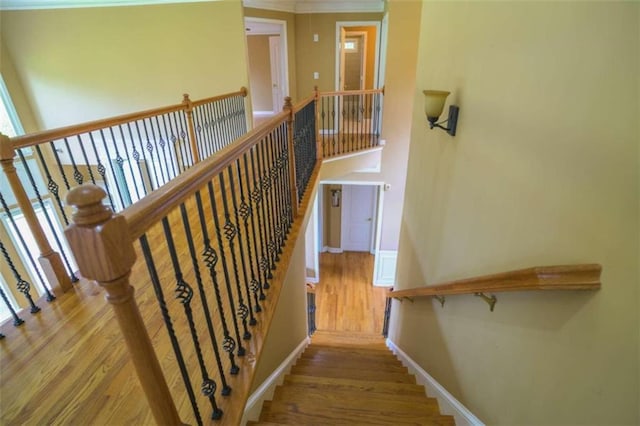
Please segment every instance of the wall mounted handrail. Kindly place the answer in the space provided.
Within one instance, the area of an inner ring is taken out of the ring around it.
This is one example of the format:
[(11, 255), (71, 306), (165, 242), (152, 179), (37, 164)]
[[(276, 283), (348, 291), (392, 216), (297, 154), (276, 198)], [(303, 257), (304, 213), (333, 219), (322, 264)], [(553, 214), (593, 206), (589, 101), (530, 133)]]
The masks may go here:
[[(560, 290), (598, 290), (601, 286), (600, 278), (602, 267), (598, 264), (576, 264), (574, 265), (540, 266), (469, 278), (416, 288), (389, 291), (388, 296), (397, 299), (410, 299), (418, 297), (440, 297), (450, 295), (457, 295), (472, 294), (486, 297), (483, 293), (511, 292), (515, 291)], [(491, 304), (488, 299), (492, 299), (495, 305), (495, 297), (491, 298), (487, 297), (487, 302)], [(444, 299), (440, 299), (440, 303), (444, 304)]]

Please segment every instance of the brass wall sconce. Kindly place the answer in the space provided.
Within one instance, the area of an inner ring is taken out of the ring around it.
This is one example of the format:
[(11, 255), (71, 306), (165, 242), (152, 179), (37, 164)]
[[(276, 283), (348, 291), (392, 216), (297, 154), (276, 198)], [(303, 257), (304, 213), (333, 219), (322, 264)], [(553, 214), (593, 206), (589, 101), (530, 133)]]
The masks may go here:
[[(437, 127), (444, 130), (452, 136), (455, 136), (459, 111), (459, 107), (455, 105), (450, 105), (447, 120), (440, 122), (438, 120), (443, 110), (446, 99), (450, 92), (446, 91), (430, 90), (424, 90), (423, 93), (425, 96), (425, 113), (429, 123), (430, 129)], [(447, 123), (448, 127), (443, 127), (443, 123)]]
[(332, 207), (338, 207), (340, 206), (340, 202), (341, 190), (339, 189), (332, 189), (331, 192), (331, 203)]

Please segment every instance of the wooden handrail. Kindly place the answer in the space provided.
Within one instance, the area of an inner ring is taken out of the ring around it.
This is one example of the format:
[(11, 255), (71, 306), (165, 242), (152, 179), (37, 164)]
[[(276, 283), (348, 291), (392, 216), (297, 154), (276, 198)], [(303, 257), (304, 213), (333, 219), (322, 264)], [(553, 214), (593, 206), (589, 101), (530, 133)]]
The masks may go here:
[[(243, 153), (252, 148), (274, 128), (278, 125), (286, 121), (290, 114), (288, 110), (279, 113), (233, 143), (206, 159), (200, 162), (184, 172), (179, 176), (125, 209), (121, 214), (126, 218), (129, 228), (129, 234), (132, 241), (136, 240), (141, 236), (152, 226), (187, 199), (196, 191), (210, 181), (233, 162)], [(303, 101), (303, 107), (306, 103), (313, 101), (313, 97)], [(294, 109), (301, 109), (297, 105)]]
[(194, 107), (213, 102), (225, 99), (236, 96), (240, 96), (245, 97), (247, 96), (248, 92), (247, 88), (241, 87), (240, 91), (225, 94), (193, 101), (191, 102)]
[(324, 92), (320, 92), (318, 96), (322, 97), (338, 96), (355, 95), (377, 94), (379, 93), (384, 95), (384, 87), (380, 89), (357, 90), (349, 91), (340, 91)]
[[(110, 127), (163, 114), (185, 110), (185, 104), (181, 103), (179, 104), (156, 108), (139, 112), (131, 113), (69, 126), (18, 136), (11, 138), (13, 149), (23, 148), (59, 139)], [(243, 88), (239, 91), (191, 102), (194, 106), (239, 95), (246, 96), (246, 89)]]
[(389, 291), (387, 296), (395, 298), (408, 298), (430, 296), (457, 295), (490, 292), (528, 291), (543, 290), (598, 290), (601, 286), (600, 278), (602, 266), (598, 264), (578, 264), (574, 265), (550, 266), (541, 266), (447, 282), (435, 285), (409, 289)]

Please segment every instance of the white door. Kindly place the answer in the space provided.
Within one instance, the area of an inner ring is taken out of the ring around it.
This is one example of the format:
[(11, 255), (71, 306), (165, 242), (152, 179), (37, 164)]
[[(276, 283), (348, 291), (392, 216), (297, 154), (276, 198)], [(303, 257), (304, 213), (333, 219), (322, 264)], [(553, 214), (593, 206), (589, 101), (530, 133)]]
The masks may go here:
[(368, 185), (343, 185), (342, 190), (342, 199), (343, 203), (342, 212), (341, 241), (343, 251), (370, 251), (372, 247), (373, 228), (375, 213), (376, 186)]
[(284, 97), (283, 90), (284, 86), (282, 73), (283, 73), (282, 65), (281, 46), (281, 40), (280, 36), (269, 36), (271, 78), (272, 88), (273, 110), (276, 113), (282, 111), (284, 104)]

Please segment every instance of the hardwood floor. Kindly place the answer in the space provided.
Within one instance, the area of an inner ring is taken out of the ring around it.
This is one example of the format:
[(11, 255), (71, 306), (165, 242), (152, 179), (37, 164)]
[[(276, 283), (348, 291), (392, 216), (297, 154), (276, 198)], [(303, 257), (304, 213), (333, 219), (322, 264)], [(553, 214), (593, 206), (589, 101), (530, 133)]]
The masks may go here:
[(320, 253), (320, 282), (316, 286), (316, 325), (318, 330), (339, 331), (350, 331), (375, 334), (381, 335), (383, 325), (386, 288), (373, 286), (373, 268), (374, 256), (365, 252), (344, 252), (340, 254)]

